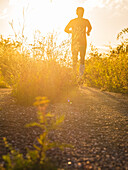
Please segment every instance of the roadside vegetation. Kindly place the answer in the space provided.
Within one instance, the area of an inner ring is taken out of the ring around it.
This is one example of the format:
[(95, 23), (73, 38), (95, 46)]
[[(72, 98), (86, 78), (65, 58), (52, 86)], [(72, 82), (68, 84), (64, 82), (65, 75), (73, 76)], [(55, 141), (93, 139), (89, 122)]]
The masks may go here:
[(109, 53), (106, 55), (98, 53), (98, 49), (97, 49), (93, 46), (91, 46), (90, 58), (86, 60), (85, 65), (85, 72), (84, 77), (85, 83), (89, 86), (101, 88), (102, 90), (106, 90), (115, 92), (128, 93), (128, 48), (128, 40), (127, 36), (128, 32), (128, 29), (124, 29), (119, 33), (117, 37), (120, 41), (120, 45), (113, 49), (111, 47)]
[(47, 96), (51, 102), (55, 102), (60, 100), (63, 95), (75, 87), (75, 78), (73, 74), (71, 66), (71, 62), (68, 55), (67, 46), (67, 42), (63, 42), (61, 45), (57, 46), (54, 38), (53, 34), (48, 35), (48, 37), (42, 37), (39, 32), (36, 32), (34, 44), (30, 44), (26, 47), (22, 41), (17, 41), (9, 39), (4, 39), (1, 35), (0, 44), (0, 63), (1, 79), (0, 77), (1, 86), (2, 88), (2, 81), (6, 82), (12, 89), (13, 95), (16, 99), (18, 103), (26, 105), (32, 104), (36, 96)]
[(111, 91), (116, 92), (124, 93), (128, 93), (128, 50), (128, 41), (124, 42), (115, 49), (110, 49), (110, 51), (107, 55), (101, 54), (98, 53), (97, 49), (92, 46), (92, 50), (90, 54), (90, 58), (85, 61), (85, 71), (84, 78), (85, 82), (88, 86), (100, 88), (103, 90)]

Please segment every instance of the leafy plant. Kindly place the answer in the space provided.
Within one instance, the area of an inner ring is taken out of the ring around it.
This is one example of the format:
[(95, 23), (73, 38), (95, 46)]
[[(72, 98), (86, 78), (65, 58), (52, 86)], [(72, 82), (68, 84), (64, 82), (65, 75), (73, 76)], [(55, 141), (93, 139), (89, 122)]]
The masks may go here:
[(57, 169), (56, 167), (51, 160), (47, 157), (46, 152), (51, 149), (56, 147), (62, 149), (63, 149), (66, 147), (71, 147), (71, 145), (65, 144), (61, 144), (57, 142), (51, 142), (48, 136), (51, 131), (58, 128), (61, 123), (62, 123), (64, 119), (64, 115), (61, 116), (56, 118), (55, 117), (53, 114), (45, 112), (48, 105), (49, 101), (46, 97), (37, 97), (36, 100), (37, 101), (33, 104), (37, 107), (38, 111), (38, 122), (34, 122), (26, 125), (26, 127), (33, 127), (37, 126), (41, 128), (42, 132), (42, 133), (37, 139), (38, 143), (33, 145), (34, 149), (32, 150), (27, 149), (27, 153), (25, 157), (18, 151), (14, 149), (13, 148), (7, 141), (5, 137), (4, 140), (5, 146), (11, 151), (8, 154), (3, 156), (3, 160), (5, 161), (5, 166), (1, 167), (3, 170), (7, 169), (8, 170), (36, 170), (36, 169), (40, 170), (44, 169), (45, 170), (52, 170)]

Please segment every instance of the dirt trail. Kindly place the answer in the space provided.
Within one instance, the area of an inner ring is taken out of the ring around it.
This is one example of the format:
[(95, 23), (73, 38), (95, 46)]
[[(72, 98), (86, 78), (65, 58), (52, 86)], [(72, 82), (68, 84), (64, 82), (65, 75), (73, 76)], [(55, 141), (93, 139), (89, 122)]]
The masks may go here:
[[(50, 156), (56, 160), (59, 167), (63, 167), (65, 169), (107, 169), (128, 169), (128, 130), (127, 126), (128, 118), (128, 96), (120, 94), (107, 92), (98, 90), (93, 88), (85, 87), (81, 87), (77, 92), (75, 91), (68, 95), (65, 103), (59, 103), (51, 105), (51, 109), (53, 113), (58, 114), (65, 114), (65, 121), (62, 123), (61, 130), (57, 130), (50, 134), (51, 140), (58, 140), (65, 143), (70, 143), (74, 145), (74, 148), (72, 149), (67, 148), (62, 152), (56, 149), (54, 149), (48, 153)], [(23, 126), (27, 123), (31, 121), (35, 121), (36, 117), (35, 110), (33, 107), (29, 107), (17, 106), (15, 102), (11, 96), (9, 90), (0, 90), (0, 156), (8, 151), (3, 147), (2, 138), (4, 136), (16, 147), (20, 149), (24, 154), (25, 150), (25, 146), (31, 148), (35, 137), (40, 133), (38, 128), (36, 129), (27, 129)]]

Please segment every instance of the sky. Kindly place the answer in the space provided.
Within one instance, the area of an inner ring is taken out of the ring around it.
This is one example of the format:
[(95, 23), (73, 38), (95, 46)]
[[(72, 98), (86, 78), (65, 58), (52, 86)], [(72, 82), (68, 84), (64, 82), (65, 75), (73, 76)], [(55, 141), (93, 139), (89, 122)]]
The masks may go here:
[(39, 29), (44, 36), (48, 32), (57, 31), (59, 34), (59, 39), (60, 41), (68, 38), (68, 34), (63, 31), (65, 27), (71, 19), (76, 18), (76, 7), (80, 6), (85, 8), (84, 18), (89, 19), (92, 26), (92, 30), (90, 36), (88, 39), (88, 44), (91, 43), (97, 47), (102, 48), (106, 48), (110, 45), (114, 46), (118, 43), (116, 38), (118, 33), (123, 29), (128, 27), (128, 0), (0, 0), (0, 34), (6, 36), (14, 34), (10, 25), (9, 22), (13, 21), (15, 31), (18, 32), (23, 24), (24, 20), (23, 19), (23, 7), (25, 10), (24, 14), (25, 18), (25, 35), (31, 40), (33, 36), (34, 30)]

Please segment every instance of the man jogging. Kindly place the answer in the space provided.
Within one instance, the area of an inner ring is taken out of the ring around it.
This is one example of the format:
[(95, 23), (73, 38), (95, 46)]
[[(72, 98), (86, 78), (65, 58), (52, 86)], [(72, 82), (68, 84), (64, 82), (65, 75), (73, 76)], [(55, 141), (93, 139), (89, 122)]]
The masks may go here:
[(90, 33), (90, 32), (92, 28), (92, 27), (88, 19), (84, 19), (83, 16), (84, 12), (84, 8), (80, 7), (78, 7), (76, 11), (76, 13), (78, 17), (74, 19), (71, 20), (65, 28), (64, 32), (65, 31), (67, 33), (71, 33), (72, 35), (72, 43), (71, 47), (72, 53), (73, 64), (73, 68), (74, 72), (76, 72), (76, 68), (78, 59), (78, 52), (80, 52), (80, 65), (79, 72), (80, 76), (82, 76), (84, 72), (85, 66), (85, 59), (87, 44), (87, 42), (86, 33), (89, 37)]

